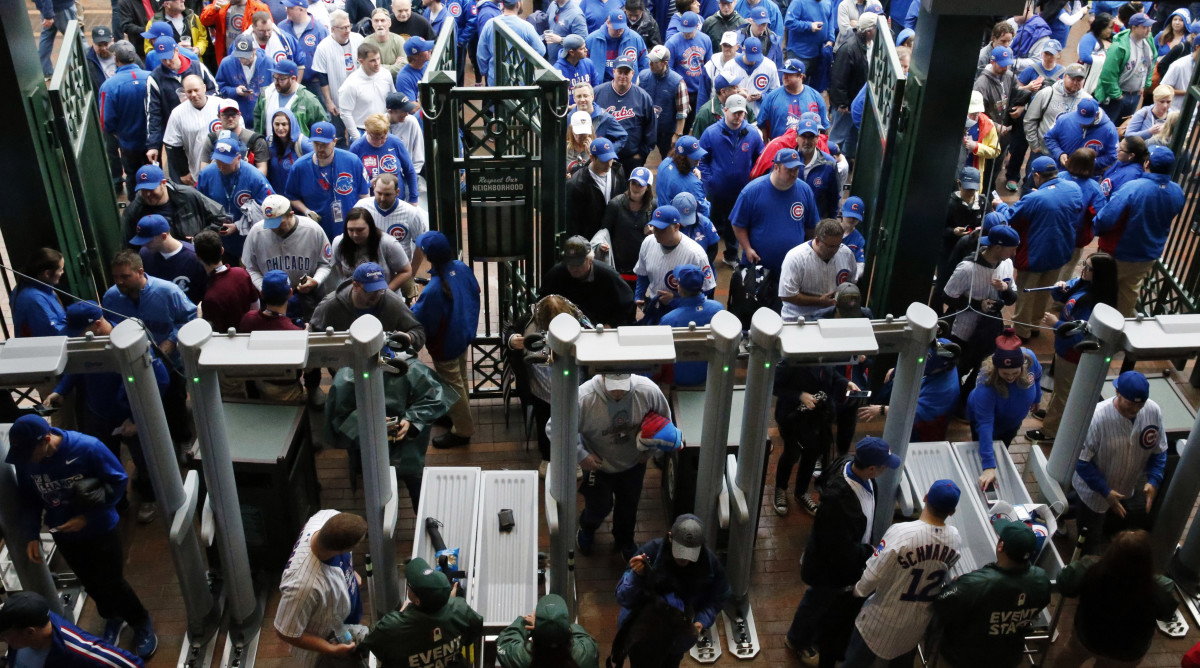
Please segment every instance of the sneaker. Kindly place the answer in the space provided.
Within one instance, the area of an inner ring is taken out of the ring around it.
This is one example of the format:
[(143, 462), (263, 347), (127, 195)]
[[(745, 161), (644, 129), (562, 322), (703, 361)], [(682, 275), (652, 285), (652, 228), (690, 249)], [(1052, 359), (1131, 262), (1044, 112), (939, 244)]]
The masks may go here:
[(820, 506), (819, 502), (812, 497), (811, 493), (805, 493), (797, 499), (806, 512), (815, 517), (816, 513)]
[(581, 554), (589, 556), (592, 555), (595, 538), (594, 533), (585, 531), (584, 529), (578, 529), (576, 539), (576, 546)]
[(139, 524), (150, 524), (157, 518), (158, 512), (158, 508), (156, 502), (143, 502), (140, 505), (137, 515), (137, 520)]
[(1036, 419), (1041, 420), (1045, 420), (1046, 416), (1046, 410), (1041, 408), (1031, 411), (1030, 415)]
[(793, 652), (804, 666), (815, 667), (819, 665), (819, 654), (813, 647), (808, 647), (801, 649), (796, 648), (789, 638), (785, 634), (785, 647)]
[(774, 508), (777, 515), (782, 516), (786, 516), (788, 513), (788, 509), (787, 492), (785, 488), (776, 488), (774, 494)]
[(1050, 442), (1054, 441), (1054, 436), (1048, 435), (1040, 429), (1034, 429), (1026, 432), (1026, 438), (1033, 443)]
[(446, 449), (470, 445), (470, 437), (462, 436), (448, 432), (432, 439), (432, 444), (434, 448), (441, 449)]
[(135, 629), (134, 638), (134, 651), (137, 656), (145, 661), (149, 659), (156, 653), (158, 646), (158, 639), (154, 629), (152, 621), (148, 619), (143, 626)]
[(106, 620), (103, 632), (101, 637), (105, 644), (114, 647), (118, 646), (120, 636), (122, 632), (127, 626), (126, 622), (121, 618), (111, 618)]
[(1005, 189), (1010, 192), (1014, 192), (1018, 191), (1019, 187), (1018, 183), (1015, 181), (1006, 181), (1005, 185)]
[(549, 461), (544, 460), (538, 465), (539, 478), (544, 480), (547, 475)]

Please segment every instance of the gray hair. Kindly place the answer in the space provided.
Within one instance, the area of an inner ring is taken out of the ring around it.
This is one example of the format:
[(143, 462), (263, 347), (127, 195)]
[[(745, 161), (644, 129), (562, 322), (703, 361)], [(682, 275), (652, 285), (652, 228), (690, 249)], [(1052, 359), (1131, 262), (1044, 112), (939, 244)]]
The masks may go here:
[(840, 238), (843, 236), (843, 231), (839, 221), (832, 218), (827, 218), (819, 221), (812, 236), (818, 239), (823, 239), (836, 236)]
[(339, 10), (334, 10), (328, 13), (329, 20), (331, 25), (336, 21), (343, 19), (349, 21), (349, 17), (348, 13), (343, 10), (337, 9)]
[(112, 44), (111, 50), (117, 63), (124, 65), (132, 64), (138, 61), (135, 47), (128, 40), (120, 40)]

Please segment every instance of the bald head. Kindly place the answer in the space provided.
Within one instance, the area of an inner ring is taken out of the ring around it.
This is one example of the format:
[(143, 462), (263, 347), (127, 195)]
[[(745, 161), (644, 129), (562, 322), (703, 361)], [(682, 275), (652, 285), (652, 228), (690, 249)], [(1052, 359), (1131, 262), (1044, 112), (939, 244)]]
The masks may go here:
[(204, 80), (198, 75), (194, 75), (185, 76), (182, 82), (182, 88), (189, 102), (191, 102), (195, 108), (200, 109), (206, 105), (207, 101), (207, 95), (206, 86)]

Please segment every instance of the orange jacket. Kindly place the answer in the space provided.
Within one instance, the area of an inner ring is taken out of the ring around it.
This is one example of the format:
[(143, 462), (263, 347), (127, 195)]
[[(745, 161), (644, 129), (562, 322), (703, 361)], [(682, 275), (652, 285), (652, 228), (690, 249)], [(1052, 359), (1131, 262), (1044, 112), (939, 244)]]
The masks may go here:
[[(200, 15), (201, 23), (212, 30), (216, 61), (218, 65), (229, 52), (230, 40), (227, 40), (226, 29), (227, 22), (226, 17), (229, 3), (220, 4), (214, 1), (205, 7)], [(247, 0), (242, 19), (242, 30), (249, 28), (252, 15), (259, 11), (270, 13), (269, 7), (260, 0)]]

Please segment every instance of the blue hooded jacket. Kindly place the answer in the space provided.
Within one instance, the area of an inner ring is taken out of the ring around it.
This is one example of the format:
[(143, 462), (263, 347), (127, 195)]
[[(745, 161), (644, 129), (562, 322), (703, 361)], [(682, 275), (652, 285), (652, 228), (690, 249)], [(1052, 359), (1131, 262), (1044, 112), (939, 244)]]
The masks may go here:
[[(143, 668), (144, 664), (141, 659), (122, 649), (104, 643), (102, 639), (88, 633), (75, 626), (54, 612), (50, 612), (51, 632), (51, 644), (45, 657), (44, 666), (56, 668)], [(17, 663), (19, 655), (29, 650), (11, 650), (5, 665), (11, 668), (22, 664)]]
[(1078, 148), (1090, 148), (1096, 152), (1095, 168), (1097, 173), (1104, 173), (1116, 160), (1116, 151), (1119, 140), (1116, 128), (1103, 110), (1099, 110), (1097, 117), (1092, 124), (1086, 126), (1077, 123), (1078, 113), (1064, 113), (1044, 135), (1044, 140), (1049, 154), (1057, 163), (1062, 155), (1070, 156)]
[[(834, 29), (835, 21), (830, 21), (831, 11), (831, 0), (793, 0), (787, 10), (785, 21), (788, 48), (788, 52), (803, 60), (810, 60), (820, 57), (823, 46), (828, 42), (834, 41)], [(813, 23), (823, 23), (822, 28), (814, 33), (812, 29)]]
[(758, 157), (765, 147), (760, 133), (744, 121), (738, 130), (730, 129), (723, 118), (706, 129), (699, 143), (708, 153), (701, 158), (699, 166), (708, 199), (734, 202), (750, 180), (749, 176)]
[(684, 192), (689, 192), (697, 199), (698, 212), (709, 215), (711, 206), (705, 197), (705, 187), (701, 179), (690, 171), (682, 174), (676, 166), (673, 157), (667, 157), (659, 165), (655, 187), (657, 202), (657, 206), (670, 205), (675, 195)]
[(1125, 184), (1142, 176), (1145, 172), (1143, 164), (1137, 161), (1123, 162), (1118, 161), (1108, 168), (1100, 182), (1101, 193), (1109, 199)]
[(1080, 332), (1070, 337), (1064, 336), (1062, 332), (1064, 327), (1078, 320), (1088, 321), (1093, 310), (1093, 306), (1086, 304), (1080, 304), (1080, 300), (1088, 291), (1091, 286), (1091, 282), (1075, 277), (1068, 281), (1065, 288), (1055, 288), (1051, 293), (1053, 301), (1064, 305), (1059, 316), (1059, 321), (1056, 327), (1054, 343), (1055, 353), (1069, 362), (1078, 363), (1082, 354), (1073, 347), (1084, 339), (1084, 333)]
[(647, 49), (643, 38), (634, 30), (625, 28), (619, 38), (610, 41), (607, 25), (605, 24), (588, 35), (586, 42), (586, 46), (596, 71), (599, 84), (612, 80), (613, 67), (618, 56), (625, 56), (636, 59), (637, 73), (649, 68)]
[(572, 92), (569, 95), (570, 104), (574, 104), (573, 90), (577, 83), (588, 83), (594, 88), (600, 84), (599, 78), (589, 57), (582, 57), (577, 64), (573, 65), (564, 57), (560, 57), (554, 64), (555, 69), (559, 71), (567, 81)]
[[(452, 260), (446, 263), (442, 271), (429, 270), (430, 280), (411, 310), (424, 327), (427, 337), (426, 346), (434, 361), (446, 361), (455, 359), (464, 354), (476, 336), (480, 307), (480, 288), (470, 267), (458, 260)], [(447, 300), (442, 288), (444, 282), (449, 286), (453, 299)]]
[(839, 204), (841, 193), (841, 187), (838, 176), (837, 163), (833, 156), (818, 149), (816, 158), (817, 164), (804, 175), (805, 167), (800, 168), (805, 182), (810, 186), (816, 199), (821, 218), (836, 218), (840, 216), (840, 209)]
[[(298, 159), (314, 150), (311, 140), (301, 133), (301, 129), (293, 113), (288, 109), (284, 108), (276, 111), (272, 119), (280, 114), (286, 115), (290, 122), (290, 140), (287, 145), (286, 150), (281, 157), (276, 147), (273, 132), (268, 136), (269, 153), (268, 170), (267, 177), (273, 191), (277, 193), (282, 193), (293, 165)], [(297, 154), (297, 145), (301, 151)]]
[(1001, 396), (994, 388), (987, 384), (981, 373), (977, 386), (970, 393), (967, 407), (968, 417), (979, 445), (979, 452), (983, 469), (995, 468), (994, 440), (1010, 439), (1018, 432), (1022, 422), (1033, 405), (1041, 401), (1040, 381), (1042, 376), (1042, 368), (1035, 355), (1023, 347), (1022, 351), (1030, 363), (1030, 374), (1034, 376), (1030, 387), (1021, 388), (1017, 383), (1007, 383), (1007, 396)]
[(604, 137), (612, 143), (614, 151), (620, 153), (629, 138), (628, 132), (617, 120), (594, 102), (592, 114), (591, 114), (594, 137)]
[(1009, 211), (1009, 225), (1020, 235), (1021, 243), (1013, 260), (1015, 269), (1036, 272), (1047, 271), (1061, 267), (1069, 261), (1074, 251), (1078, 225), (1083, 212), (1083, 199), (1081, 189), (1073, 182), (1060, 176), (1046, 182), (1017, 202)]
[[(15, 465), (22, 508), (21, 516), (28, 536), (36, 536), (44, 522), (47, 527), (58, 527), (77, 515), (83, 515), (87, 522), (81, 530), (73, 532), (58, 532), (55, 537), (56, 541), (75, 541), (102, 535), (114, 529), (119, 521), (115, 507), (124, 495), (128, 477), (121, 463), (103, 443), (94, 437), (78, 432), (51, 428), (51, 433), (62, 437), (61, 443), (53, 454), (36, 463), (27, 460)], [(84, 509), (75, 498), (73, 484), (82, 478), (95, 478), (111, 487), (104, 506)]]
[(1103, 237), (1114, 233), (1118, 238), (1113, 256), (1117, 261), (1142, 262), (1159, 258), (1163, 252), (1172, 221), (1182, 211), (1185, 201), (1182, 189), (1165, 174), (1146, 173), (1114, 193), (1108, 203), (1097, 216), (1094, 222), (1095, 232)]
[(101, 127), (103, 131), (116, 137), (122, 150), (137, 152), (144, 152), (146, 148), (147, 132), (147, 117), (146, 113), (147, 83), (151, 72), (142, 69), (135, 64), (129, 64), (118, 68), (114, 75), (104, 82), (99, 89), (101, 116)]
[[(607, 19), (613, 10), (624, 7), (624, 0), (581, 0), (581, 9), (584, 14), (589, 34), (605, 27)], [(665, 26), (670, 9), (665, 10), (664, 14), (660, 20), (659, 15), (659, 6), (663, 4), (673, 8), (673, 3), (666, 0), (659, 0), (659, 5), (649, 4), (646, 9), (656, 17), (660, 26)]]
[[(751, 9), (761, 6), (767, 9), (769, 30), (777, 36), (785, 34), (785, 18), (782, 10), (779, 4), (770, 0), (761, 0), (752, 8), (747, 0), (738, 0), (735, 4), (735, 12), (743, 18), (747, 18)], [(780, 40), (776, 39), (773, 43), (776, 45), (780, 44)], [(705, 19), (710, 15), (704, 14)], [(763, 54), (769, 56), (769, 54)]]
[[(1024, 58), (1031, 57), (1030, 50), (1042, 39), (1051, 36), (1052, 32), (1047, 22), (1039, 15), (1034, 15), (1018, 29), (1010, 47), (1015, 58)], [(1041, 57), (1037, 53), (1032, 56)]]
[[(262, 89), (272, 84), (273, 78), (269, 61), (264, 50), (258, 47), (255, 57), (254, 69), (251, 79), (247, 81), (241, 61), (236, 57), (231, 56), (224, 58), (218, 67), (215, 78), (217, 83), (219, 95), (223, 98), (237, 101), (242, 116), (248, 127), (253, 127), (255, 104)], [(237, 94), (237, 88), (244, 85), (255, 94), (249, 97), (242, 97)]]
[(16, 337), (62, 336), (66, 326), (66, 312), (53, 290), (40, 284), (22, 280), (13, 291), (10, 300)]

